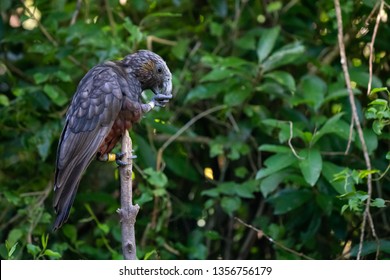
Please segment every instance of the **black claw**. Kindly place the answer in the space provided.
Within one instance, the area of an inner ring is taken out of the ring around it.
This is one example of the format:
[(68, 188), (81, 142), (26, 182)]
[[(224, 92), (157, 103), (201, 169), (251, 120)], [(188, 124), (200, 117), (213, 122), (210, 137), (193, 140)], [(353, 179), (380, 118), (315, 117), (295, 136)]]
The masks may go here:
[[(122, 160), (126, 153), (121, 152), (119, 153), (114, 154), (116, 155), (116, 160), (115, 160), (118, 166), (122, 167), (125, 166), (129, 164), (128, 162), (122, 161)], [(133, 159), (137, 158), (137, 156), (133, 154), (130, 158)], [(134, 150), (131, 151), (134, 152)]]
[(155, 105), (161, 107), (165, 107), (166, 105), (170, 100), (173, 97), (172, 94), (167, 95), (161, 94), (156, 94), (153, 99), (155, 101)]
[(116, 158), (116, 160), (119, 160), (123, 158), (126, 153), (122, 152), (119, 152), (115, 154)]
[(122, 167), (125, 166), (130, 164), (119, 159), (118, 160), (117, 158), (116, 163), (119, 167)]

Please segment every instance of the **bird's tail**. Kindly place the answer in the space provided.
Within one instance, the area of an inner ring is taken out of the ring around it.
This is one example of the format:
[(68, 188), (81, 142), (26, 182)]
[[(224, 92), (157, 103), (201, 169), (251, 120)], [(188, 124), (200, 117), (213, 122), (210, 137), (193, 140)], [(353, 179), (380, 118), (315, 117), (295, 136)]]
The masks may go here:
[(67, 172), (70, 167), (66, 167), (65, 170), (56, 170), (55, 182), (54, 187), (54, 195), (53, 206), (57, 215), (56, 219), (53, 226), (53, 231), (55, 231), (61, 227), (67, 220), (78, 189), (79, 184), (82, 174), (86, 168), (89, 164), (80, 164), (76, 166), (71, 167), (71, 170), (68, 174)]

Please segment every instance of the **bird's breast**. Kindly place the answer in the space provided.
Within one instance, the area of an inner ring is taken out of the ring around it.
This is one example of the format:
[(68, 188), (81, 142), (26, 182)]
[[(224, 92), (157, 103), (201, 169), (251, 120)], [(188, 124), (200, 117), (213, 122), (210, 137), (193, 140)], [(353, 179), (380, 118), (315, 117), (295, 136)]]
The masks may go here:
[(141, 118), (142, 113), (141, 108), (141, 104), (137, 102), (132, 102), (131, 100), (125, 99), (125, 100), (119, 113), (114, 120), (113, 125), (110, 131), (103, 142), (98, 152), (102, 155), (110, 152), (115, 146), (117, 142), (118, 142), (125, 131), (131, 129), (134, 123), (138, 122)]

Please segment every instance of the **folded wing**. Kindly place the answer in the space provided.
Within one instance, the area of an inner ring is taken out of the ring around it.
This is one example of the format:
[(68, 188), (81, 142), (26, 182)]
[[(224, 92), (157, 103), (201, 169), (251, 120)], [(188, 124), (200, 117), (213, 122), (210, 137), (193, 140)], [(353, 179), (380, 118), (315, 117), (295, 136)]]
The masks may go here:
[(57, 152), (57, 157), (54, 190), (54, 198), (53, 205), (56, 212), (57, 216), (53, 229), (58, 229), (67, 219), (77, 191), (81, 176), (95, 156), (100, 146), (110, 131), (117, 116), (121, 109), (123, 99), (123, 95), (118, 80), (117, 73), (110, 67), (102, 65), (92, 68), (79, 84), (77, 91), (67, 112), (66, 123), (61, 136)]

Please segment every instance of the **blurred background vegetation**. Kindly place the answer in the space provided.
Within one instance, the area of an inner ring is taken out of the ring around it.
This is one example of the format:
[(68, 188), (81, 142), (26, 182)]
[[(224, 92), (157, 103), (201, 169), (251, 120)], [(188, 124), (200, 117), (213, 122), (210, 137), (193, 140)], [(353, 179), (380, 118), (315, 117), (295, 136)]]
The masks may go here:
[(370, 208), (376, 239), (368, 221), (361, 254), (365, 258), (389, 259), (390, 255), (390, 178), (389, 173), (390, 147), (388, 94), (386, 87), (390, 86), (388, 3), (384, 4), (379, 16), (379, 27), (375, 41), (372, 85), (377, 99), (373, 102), (366, 94), (369, 77), (369, 46), (379, 10), (379, 1), (341, 1), (346, 50), (353, 89), (373, 170), (367, 171), (360, 142), (355, 129), (350, 136), (351, 108), (341, 67), (337, 39), (337, 23), (333, 1), (292, 0), (288, 1), (246, 0), (171, 0), (27, 1), (1, 0), (0, 49), (0, 253), (1, 259), (121, 259), (120, 226), (116, 210), (119, 206), (118, 172), (114, 164), (94, 162), (84, 175), (68, 223), (56, 233), (51, 232), (54, 215), (51, 203), (56, 150), (67, 107), (80, 80), (91, 67), (106, 60), (115, 60), (139, 49), (151, 49), (165, 59), (174, 76), (174, 98), (166, 108), (149, 113), (131, 133), (137, 158), (134, 169), (134, 200), (141, 206), (136, 225), (138, 259), (329, 259), (356, 258), (359, 246), (363, 213), (368, 197), (367, 180), (372, 173), (373, 187)]

